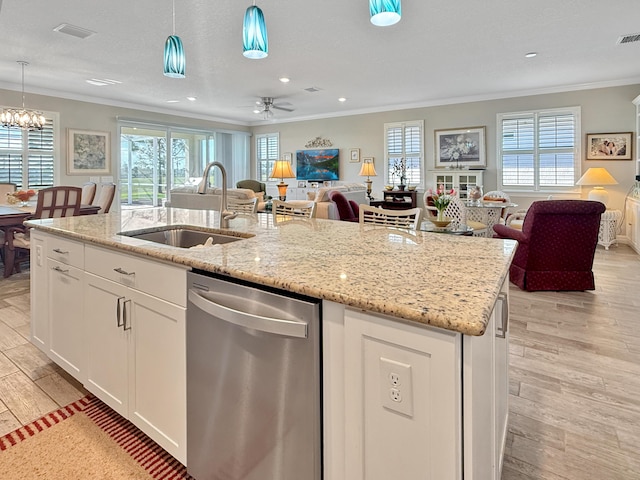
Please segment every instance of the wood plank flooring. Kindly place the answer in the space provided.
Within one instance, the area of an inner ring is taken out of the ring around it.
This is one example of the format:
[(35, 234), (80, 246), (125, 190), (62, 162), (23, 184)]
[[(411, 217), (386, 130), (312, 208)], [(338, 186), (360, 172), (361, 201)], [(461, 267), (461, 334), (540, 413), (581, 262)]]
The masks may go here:
[[(606, 251), (598, 246), (594, 267), (597, 289), (592, 292), (544, 292), (526, 293), (511, 285), (510, 364), (510, 404), (509, 431), (502, 480), (640, 480), (640, 257), (624, 244)], [(87, 394), (83, 388), (28, 342), (29, 330), (29, 276), (24, 273), (0, 281), (0, 435), (32, 421), (51, 410), (76, 400)]]

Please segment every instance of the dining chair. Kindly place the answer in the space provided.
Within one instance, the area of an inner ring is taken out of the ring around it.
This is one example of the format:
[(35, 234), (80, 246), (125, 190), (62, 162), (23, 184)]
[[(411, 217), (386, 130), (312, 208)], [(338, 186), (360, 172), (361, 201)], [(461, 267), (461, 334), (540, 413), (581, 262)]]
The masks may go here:
[(257, 213), (258, 209), (258, 198), (254, 197), (249, 199), (233, 198), (230, 197), (227, 201), (227, 209), (233, 212), (240, 214), (253, 214)]
[[(451, 200), (444, 212), (445, 217), (448, 217), (452, 219), (452, 225), (457, 228), (464, 224), (473, 229), (473, 236), (486, 236), (488, 229), (487, 225), (481, 222), (473, 221), (467, 219), (467, 210), (462, 200), (457, 195), (452, 195)], [(431, 216), (436, 217), (437, 212), (432, 199), (428, 192), (426, 192), (423, 199), (424, 200), (425, 208), (429, 211)]]
[[(81, 187), (63, 186), (44, 188), (39, 191), (35, 213), (29, 219), (57, 218), (78, 215), (80, 210), (82, 191)], [(29, 259), (30, 243), (29, 228), (25, 226), (10, 227), (6, 232), (4, 246), (4, 278), (8, 277), (15, 272), (20, 273), (20, 263)]]
[(114, 199), (116, 188), (115, 184), (111, 183), (107, 183), (102, 185), (100, 192), (100, 194), (95, 202), (95, 204), (100, 206), (99, 214), (108, 213)]
[(274, 220), (277, 220), (277, 216), (285, 216), (301, 218), (315, 218), (316, 204), (314, 201), (283, 201), (275, 199), (272, 202), (272, 212), (274, 216)]
[[(483, 198), (483, 201), (488, 202), (503, 202), (507, 204), (511, 204), (511, 200), (509, 195), (502, 191), (494, 190), (486, 193)], [(509, 207), (504, 207), (506, 208), (502, 208), (501, 213), (500, 223), (504, 224), (505, 220), (509, 213)]]
[(95, 182), (86, 182), (82, 187), (82, 191), (81, 204), (86, 205), (91, 205), (94, 199), (96, 194), (97, 186)]
[(422, 217), (422, 209), (419, 207), (408, 209), (397, 210), (393, 209), (387, 209), (363, 204), (359, 206), (359, 223), (364, 224), (386, 226), (391, 226), (401, 228), (406, 228), (415, 230), (419, 230)]
[(16, 184), (7, 182), (3, 182), (5, 183), (0, 183), (0, 204), (4, 204), (8, 203), (7, 200), (7, 194), (14, 193), (16, 190)]

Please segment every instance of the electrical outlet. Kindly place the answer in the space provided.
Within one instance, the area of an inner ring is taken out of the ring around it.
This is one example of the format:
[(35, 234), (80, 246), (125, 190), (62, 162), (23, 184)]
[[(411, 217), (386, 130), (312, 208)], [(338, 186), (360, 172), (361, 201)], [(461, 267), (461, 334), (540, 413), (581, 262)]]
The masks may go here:
[(380, 391), (382, 406), (387, 409), (409, 416), (413, 416), (413, 397), (411, 371), (411, 365), (400, 362), (383, 357), (380, 357)]

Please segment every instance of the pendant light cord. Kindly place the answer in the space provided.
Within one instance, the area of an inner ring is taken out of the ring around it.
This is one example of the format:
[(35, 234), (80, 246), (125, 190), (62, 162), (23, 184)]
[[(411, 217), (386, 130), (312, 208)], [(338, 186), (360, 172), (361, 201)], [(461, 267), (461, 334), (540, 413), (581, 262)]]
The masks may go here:
[(172, 3), (172, 21), (173, 31), (173, 35), (175, 35), (175, 0), (173, 0)]
[(22, 68), (22, 110), (25, 110), (25, 101), (24, 82), (24, 69), (28, 62), (20, 61)]

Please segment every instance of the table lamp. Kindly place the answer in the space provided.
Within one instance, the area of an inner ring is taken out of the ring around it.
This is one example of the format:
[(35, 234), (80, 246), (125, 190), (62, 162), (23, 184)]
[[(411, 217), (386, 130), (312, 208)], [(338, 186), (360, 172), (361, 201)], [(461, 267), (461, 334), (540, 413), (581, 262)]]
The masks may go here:
[(576, 183), (576, 185), (580, 185), (591, 186), (595, 187), (588, 193), (588, 200), (598, 201), (602, 203), (606, 206), (609, 199), (609, 195), (602, 185), (614, 185), (619, 183), (615, 179), (605, 168), (599, 167), (595, 168), (589, 168), (584, 174)]
[(285, 202), (286, 198), (287, 189), (288, 185), (284, 183), (284, 178), (296, 178), (292, 170), (290, 162), (285, 160), (276, 160), (272, 171), (270, 175), (271, 178), (280, 178), (281, 182), (277, 185), (279, 194), (279, 199)]
[(369, 177), (372, 176), (377, 176), (374, 166), (373, 161), (368, 160), (363, 162), (360, 172), (359, 171), (359, 176), (365, 176), (368, 178), (365, 182), (367, 185), (367, 195), (370, 201), (374, 198), (371, 196), (372, 186), (372, 182)]

